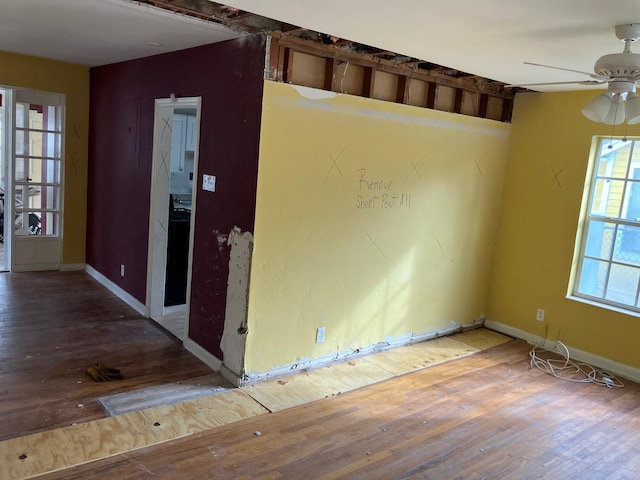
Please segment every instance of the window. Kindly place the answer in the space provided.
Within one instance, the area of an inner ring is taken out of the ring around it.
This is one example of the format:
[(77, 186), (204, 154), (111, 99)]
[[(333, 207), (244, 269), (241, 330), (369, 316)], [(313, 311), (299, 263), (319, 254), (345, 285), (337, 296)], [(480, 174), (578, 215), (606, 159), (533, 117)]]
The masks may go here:
[[(33, 235), (44, 235), (59, 236), (62, 144), (62, 108), (54, 102), (50, 104), (35, 104), (28, 100), (19, 98), (15, 105), (14, 181), (15, 221), (15, 232), (16, 236)], [(42, 100), (50, 100), (45, 94), (41, 94)], [(53, 101), (58, 98), (52, 96)]]
[(602, 139), (598, 143), (594, 163), (582, 234), (582, 240), (577, 265), (577, 273), (572, 295), (616, 307), (640, 313), (640, 140)]

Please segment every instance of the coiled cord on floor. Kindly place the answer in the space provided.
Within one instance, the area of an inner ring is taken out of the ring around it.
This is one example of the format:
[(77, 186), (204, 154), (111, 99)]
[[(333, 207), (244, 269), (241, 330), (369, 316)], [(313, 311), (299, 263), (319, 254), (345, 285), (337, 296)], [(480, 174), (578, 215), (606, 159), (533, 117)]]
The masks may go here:
[(568, 348), (561, 342), (557, 341), (553, 353), (557, 353), (563, 357), (562, 359), (553, 358), (549, 359), (545, 359), (538, 356), (537, 351), (538, 347), (534, 346), (529, 354), (530, 358), (530, 366), (535, 367), (546, 373), (562, 380), (581, 383), (593, 383), (610, 388), (620, 388), (624, 387), (624, 383), (609, 372), (595, 368), (588, 364), (571, 360)]

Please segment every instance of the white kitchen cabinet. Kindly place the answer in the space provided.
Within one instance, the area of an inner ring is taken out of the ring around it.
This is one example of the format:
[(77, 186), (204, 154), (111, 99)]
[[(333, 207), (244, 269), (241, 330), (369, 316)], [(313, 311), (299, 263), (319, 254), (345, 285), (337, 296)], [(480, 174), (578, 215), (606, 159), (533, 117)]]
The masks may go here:
[(171, 147), (171, 153), (170, 172), (180, 172), (184, 171), (185, 147), (186, 132), (187, 116), (179, 114), (173, 114), (173, 123)]
[(186, 133), (185, 150), (191, 152), (195, 151), (196, 141), (196, 116), (186, 116)]
[(171, 157), (170, 172), (184, 172), (185, 152), (191, 152), (195, 151), (196, 135), (196, 117), (182, 114), (173, 114), (173, 124), (171, 148)]

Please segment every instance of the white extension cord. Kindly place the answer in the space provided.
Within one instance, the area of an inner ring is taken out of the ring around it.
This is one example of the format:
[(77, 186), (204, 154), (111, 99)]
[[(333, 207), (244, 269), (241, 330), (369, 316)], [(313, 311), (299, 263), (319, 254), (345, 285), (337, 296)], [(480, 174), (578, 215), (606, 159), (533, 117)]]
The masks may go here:
[(557, 340), (554, 352), (562, 356), (562, 359), (543, 359), (537, 355), (537, 347), (535, 345), (530, 352), (530, 366), (535, 367), (548, 374), (560, 379), (573, 382), (586, 383), (593, 383), (610, 388), (621, 388), (625, 385), (611, 373), (597, 369), (588, 364), (571, 360), (568, 348), (561, 342)]

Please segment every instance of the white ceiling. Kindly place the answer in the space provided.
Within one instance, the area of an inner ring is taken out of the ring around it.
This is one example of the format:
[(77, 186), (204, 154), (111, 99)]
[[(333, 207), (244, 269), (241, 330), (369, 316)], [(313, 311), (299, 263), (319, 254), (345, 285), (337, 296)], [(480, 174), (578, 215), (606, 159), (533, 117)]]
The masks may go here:
[[(508, 83), (522, 83), (585, 80), (587, 76), (522, 64), (526, 61), (592, 72), (595, 60), (601, 55), (621, 52), (623, 44), (615, 36), (612, 26), (623, 23), (640, 23), (640, 0), (446, 0), (435, 2), (424, 0), (269, 0), (225, 0), (225, 4), (292, 24), (414, 57), (469, 73)], [(124, 0), (3, 0), (0, 15), (0, 49), (95, 66), (232, 38), (235, 34), (228, 29)], [(544, 90), (589, 88), (571, 85), (538, 88)], [(640, 53), (640, 44), (635, 50)]]
[(60, 60), (83, 65), (96, 66), (173, 51), (230, 39), (239, 36), (236, 32), (219, 25), (187, 17), (126, 0), (0, 0), (0, 50)]

